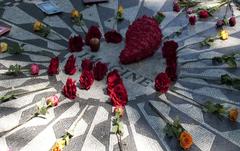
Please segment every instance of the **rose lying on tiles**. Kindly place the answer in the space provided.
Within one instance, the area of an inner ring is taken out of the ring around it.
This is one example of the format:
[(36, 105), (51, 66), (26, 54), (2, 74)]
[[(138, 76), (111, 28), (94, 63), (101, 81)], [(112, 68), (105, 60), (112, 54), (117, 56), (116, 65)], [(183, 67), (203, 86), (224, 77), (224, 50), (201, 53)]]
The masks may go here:
[(48, 36), (50, 32), (50, 28), (49, 27), (45, 25), (41, 22), (37, 20), (36, 20), (33, 25), (33, 31), (40, 34), (41, 36), (46, 37)]
[(6, 75), (17, 76), (24, 72), (28, 72), (32, 75), (37, 76), (39, 73), (39, 65), (37, 64), (32, 64), (30, 67), (30, 69), (20, 67), (22, 66), (17, 64), (16, 64), (14, 65), (10, 65), (7, 72), (5, 72)]

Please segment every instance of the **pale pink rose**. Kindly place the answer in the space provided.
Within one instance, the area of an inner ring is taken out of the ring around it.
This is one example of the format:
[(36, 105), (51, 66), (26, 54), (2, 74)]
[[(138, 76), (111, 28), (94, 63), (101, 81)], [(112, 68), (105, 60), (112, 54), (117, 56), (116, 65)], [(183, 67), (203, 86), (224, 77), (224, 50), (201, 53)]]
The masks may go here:
[(32, 64), (31, 67), (31, 75), (38, 75), (39, 73), (39, 65), (35, 64)]
[(51, 96), (46, 99), (46, 101), (47, 105), (56, 106), (58, 105), (59, 101), (59, 100), (58, 96), (54, 95), (55, 96)]

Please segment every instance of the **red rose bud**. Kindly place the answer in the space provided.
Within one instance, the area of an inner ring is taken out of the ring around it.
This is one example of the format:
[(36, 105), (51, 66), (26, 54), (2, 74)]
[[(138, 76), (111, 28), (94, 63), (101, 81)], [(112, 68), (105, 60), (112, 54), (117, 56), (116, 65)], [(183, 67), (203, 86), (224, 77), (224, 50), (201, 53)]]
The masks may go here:
[(71, 75), (75, 74), (77, 70), (75, 65), (76, 59), (74, 56), (75, 55), (71, 55), (68, 59), (64, 67), (65, 73)]
[(54, 95), (55, 96), (51, 96), (46, 99), (47, 106), (48, 105), (49, 105), (53, 107), (53, 106), (57, 106), (59, 102), (59, 100), (58, 96)]
[(124, 113), (124, 107), (122, 106), (116, 106), (114, 109), (115, 116), (117, 114), (119, 114), (120, 117), (122, 117)]
[(31, 75), (38, 75), (39, 73), (39, 65), (35, 64), (32, 64), (30, 70), (31, 71)]
[(209, 12), (206, 10), (201, 10), (201, 12), (200, 10), (198, 14), (200, 18), (208, 18), (209, 16)]
[(74, 79), (68, 78), (65, 85), (64, 86), (62, 91), (65, 97), (69, 98), (70, 99), (75, 99), (76, 97), (77, 88), (76, 87), (76, 81), (72, 80)]
[(121, 34), (116, 31), (117, 30), (111, 30), (113, 31), (108, 31), (108, 32), (104, 34), (105, 39), (107, 43), (120, 43), (122, 41), (122, 37)]
[(70, 52), (77, 52), (82, 51), (82, 48), (84, 44), (83, 41), (82, 37), (79, 35), (78, 36), (70, 37), (68, 43), (68, 48)]
[(93, 72), (95, 80), (99, 81), (102, 80), (105, 76), (108, 70), (107, 64), (101, 62), (97, 62), (93, 69)]
[(48, 68), (48, 75), (51, 75), (58, 74), (59, 70), (58, 71), (59, 65), (59, 61), (58, 57), (54, 57), (56, 58), (52, 58), (50, 62), (50, 64)]
[(84, 70), (88, 70), (89, 71), (93, 69), (93, 62), (89, 59), (86, 59), (82, 60), (82, 65), (81, 63), (82, 71)]
[(177, 3), (173, 3), (173, 11), (178, 12), (180, 11), (180, 5)]
[(197, 20), (196, 16), (194, 15), (193, 15), (189, 17), (189, 22), (191, 25), (195, 25), (195, 24)]
[(80, 81), (80, 88), (82, 89), (89, 90), (94, 81), (94, 77), (92, 72), (87, 70), (84, 70), (81, 75), (80, 78), (79, 83)]
[(224, 21), (222, 20), (218, 20), (216, 24), (216, 27), (219, 28), (223, 27), (224, 25)]
[(88, 46), (90, 44), (90, 40), (93, 38), (98, 38), (100, 40), (102, 36), (102, 35), (98, 27), (96, 26), (91, 26), (89, 29), (87, 35), (86, 33), (85, 41)]
[(229, 25), (232, 27), (236, 25), (236, 18), (237, 17), (233, 16), (229, 19)]
[(171, 66), (167, 66), (166, 70), (165, 71), (170, 79), (172, 80), (170, 81), (176, 81), (177, 77), (177, 64), (172, 64)]
[(97, 38), (92, 38), (89, 43), (89, 45), (91, 49), (92, 52), (95, 52), (99, 50), (100, 46), (100, 40)]
[(172, 57), (176, 58), (177, 53), (176, 51), (178, 48), (178, 43), (173, 40), (168, 41), (164, 42), (164, 44), (162, 48), (162, 54), (164, 58), (172, 58)]
[(159, 91), (161, 93), (166, 93), (168, 90), (170, 86), (171, 82), (167, 74), (165, 73), (160, 73), (160, 75), (159, 73), (155, 79), (155, 87), (156, 91)]

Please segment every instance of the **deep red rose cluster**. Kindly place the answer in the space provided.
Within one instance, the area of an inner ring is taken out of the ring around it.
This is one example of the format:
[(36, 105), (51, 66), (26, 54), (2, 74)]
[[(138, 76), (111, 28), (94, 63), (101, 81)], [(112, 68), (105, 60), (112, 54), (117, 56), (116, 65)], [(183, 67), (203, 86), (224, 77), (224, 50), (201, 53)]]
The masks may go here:
[(93, 62), (89, 59), (86, 58), (82, 60), (82, 65), (81, 63), (82, 71), (85, 70), (89, 70), (89, 71), (93, 69)]
[(166, 64), (167, 66), (165, 71), (170, 79), (172, 80), (170, 81), (175, 81), (177, 78), (177, 53), (178, 45), (175, 41), (171, 40), (170, 41), (166, 41), (163, 46), (162, 49), (162, 54), (163, 56), (166, 60)]
[(69, 98), (70, 99), (75, 99), (76, 97), (77, 88), (76, 87), (76, 81), (72, 80), (74, 79), (68, 78), (65, 85), (64, 86), (62, 91), (65, 97)]
[(58, 57), (55, 57), (51, 59), (48, 69), (48, 75), (52, 75), (51, 76), (53, 75), (58, 74), (59, 70), (58, 67), (59, 69), (59, 61)]
[(108, 74), (107, 79), (107, 92), (110, 97), (112, 103), (114, 107), (119, 108), (124, 108), (128, 101), (128, 95), (126, 89), (120, 76), (117, 70), (114, 70)]
[(74, 55), (71, 55), (68, 59), (64, 67), (64, 69), (65, 73), (71, 75), (75, 74), (77, 70), (76, 67), (75, 62), (76, 64), (76, 59)]
[(108, 31), (108, 32), (104, 34), (105, 39), (107, 43), (120, 43), (122, 41), (122, 37), (121, 34), (116, 31), (117, 30), (111, 30), (113, 31)]
[(195, 25), (197, 20), (197, 17), (195, 15), (191, 15), (190, 17), (189, 15), (189, 21), (190, 25)]
[(85, 41), (88, 46), (90, 44), (90, 40), (93, 38), (98, 38), (100, 40), (102, 36), (102, 35), (98, 27), (96, 26), (91, 26), (88, 30), (87, 35), (86, 33)]
[(82, 35), (78, 35), (76, 36), (70, 37), (68, 43), (68, 48), (70, 52), (77, 52), (82, 51), (83, 44), (84, 46), (83, 40), (81, 36)]
[(92, 85), (94, 81), (94, 77), (92, 71), (87, 70), (83, 70), (79, 80), (80, 84), (80, 88), (82, 89), (89, 90)]
[(156, 20), (150, 17), (144, 16), (134, 21), (129, 27), (126, 34), (126, 43), (125, 47), (121, 52), (119, 57), (122, 64), (128, 64), (140, 61), (151, 56), (155, 53), (157, 49), (160, 45), (162, 37), (161, 31), (159, 27), (159, 25)]

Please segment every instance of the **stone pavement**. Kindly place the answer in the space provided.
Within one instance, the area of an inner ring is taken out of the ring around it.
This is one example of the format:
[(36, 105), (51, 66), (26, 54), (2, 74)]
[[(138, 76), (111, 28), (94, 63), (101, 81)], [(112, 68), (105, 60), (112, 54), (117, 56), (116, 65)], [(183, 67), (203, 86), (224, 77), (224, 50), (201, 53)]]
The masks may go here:
[[(106, 81), (95, 81), (89, 92), (78, 88), (78, 98), (72, 101), (61, 95), (61, 89), (68, 76), (62, 70), (58, 75), (51, 77), (47, 75), (47, 69), (50, 59), (55, 56), (59, 56), (61, 62), (60, 68), (63, 69), (67, 58), (71, 55), (67, 49), (68, 38), (74, 34), (84, 35), (82, 30), (78, 27), (73, 25), (69, 16), (73, 8), (77, 9), (83, 14), (86, 25), (86, 29), (92, 25), (98, 25), (103, 33), (112, 29), (118, 4), (122, 4), (125, 10), (124, 21), (114, 27), (124, 36), (129, 24), (142, 15), (152, 16), (159, 10), (167, 16), (161, 24), (161, 29), (165, 37), (180, 29), (183, 29), (182, 35), (173, 38), (183, 49), (179, 54), (178, 62), (180, 64), (186, 61), (239, 52), (240, 48), (240, 40), (239, 11), (235, 12), (238, 22), (237, 26), (226, 29), (230, 32), (229, 40), (223, 41), (217, 39), (211, 47), (201, 47), (196, 43), (208, 36), (216, 35), (215, 23), (217, 17), (223, 17), (224, 8), (208, 21), (198, 21), (195, 26), (190, 27), (184, 12), (176, 13), (172, 11), (172, 0), (109, 0), (110, 2), (97, 5), (85, 6), (78, 0), (51, 0), (63, 10), (63, 14), (47, 16), (33, 4), (40, 0), (0, 0), (4, 4), (0, 11), (0, 25), (9, 25), (13, 28), (9, 34), (0, 38), (0, 41), (6, 42), (10, 45), (14, 43), (25, 44), (23, 53), (19, 55), (13, 55), (6, 53), (0, 55), (0, 72), (5, 71), (9, 65), (18, 63), (24, 67), (28, 67), (33, 63), (41, 64), (40, 76), (34, 77), (24, 74), (17, 77), (0, 76), (0, 96), (13, 87), (27, 91), (53, 85), (53, 88), (27, 95), (11, 101), (0, 104), (0, 134), (4, 136), (0, 137), (0, 151), (6, 151), (11, 148), (15, 151), (48, 151), (55, 142), (77, 119), (82, 110), (87, 106), (82, 118), (77, 125), (76, 133), (64, 150), (69, 151), (90, 151), (119, 150), (116, 137), (111, 133), (112, 106), (106, 93)], [(103, 39), (99, 52), (93, 54), (86, 46), (82, 52), (74, 53), (77, 58), (78, 66), (83, 58), (90, 58), (109, 63), (110, 70), (119, 69), (129, 95), (129, 102), (125, 109), (124, 122), (124, 134), (123, 139), (125, 151), (178, 151), (179, 147), (174, 139), (169, 139), (164, 135), (163, 130), (165, 123), (149, 105), (149, 101), (170, 119), (174, 119), (178, 116), (184, 128), (192, 134), (194, 144), (190, 151), (240, 151), (240, 117), (237, 123), (233, 124), (226, 117), (221, 120), (210, 114), (205, 113), (190, 103), (195, 101), (200, 102), (208, 100), (228, 106), (240, 107), (239, 96), (239, 91), (219, 84), (218, 78), (223, 74), (240, 77), (240, 69), (232, 69), (225, 65), (213, 66), (210, 60), (186, 64), (179, 67), (179, 78), (173, 87), (173, 91), (169, 91), (166, 95), (161, 95), (154, 90), (154, 79), (157, 74), (165, 70), (165, 61), (159, 49), (153, 57), (131, 65), (120, 65), (118, 57), (120, 52), (124, 46), (124, 41), (120, 44), (108, 44)], [(9, 133), (4, 133), (11, 128), (22, 123), (29, 118), (42, 98), (57, 93), (60, 97), (60, 105), (50, 110), (47, 119), (35, 118)], [(36, 19), (50, 26), (53, 32), (46, 38), (41, 37), (32, 31), (32, 26)], [(81, 72), (70, 77), (78, 80)]]

